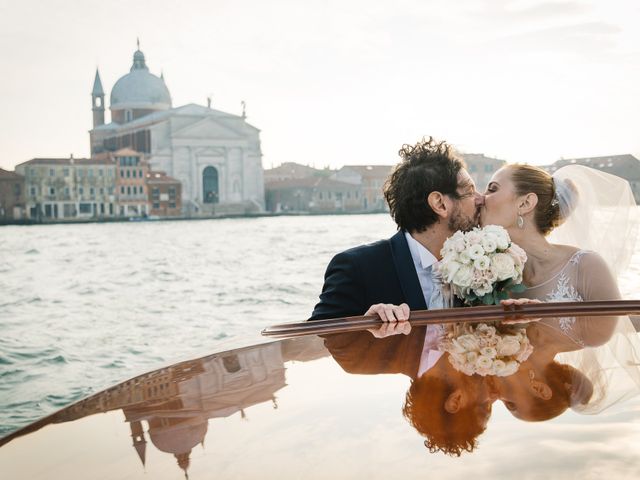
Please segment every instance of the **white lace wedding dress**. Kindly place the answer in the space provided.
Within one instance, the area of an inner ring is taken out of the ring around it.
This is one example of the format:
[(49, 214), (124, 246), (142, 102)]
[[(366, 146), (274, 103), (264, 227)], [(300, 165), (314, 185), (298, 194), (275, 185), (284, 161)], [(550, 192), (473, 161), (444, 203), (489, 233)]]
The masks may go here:
[[(573, 409), (584, 413), (597, 413), (640, 392), (640, 340), (628, 317), (588, 317), (577, 319), (573, 317), (542, 319), (540, 323), (560, 332), (571, 340), (575, 345), (574, 351), (560, 353), (555, 357), (558, 362), (571, 365), (587, 376), (594, 386), (594, 393), (588, 404), (571, 406)], [(605, 261), (599, 254), (588, 250), (576, 250), (560, 269), (543, 282), (537, 285), (529, 287), (523, 292), (513, 296), (536, 299), (546, 302), (565, 302), (611, 300), (616, 300), (621, 298), (617, 283)]]

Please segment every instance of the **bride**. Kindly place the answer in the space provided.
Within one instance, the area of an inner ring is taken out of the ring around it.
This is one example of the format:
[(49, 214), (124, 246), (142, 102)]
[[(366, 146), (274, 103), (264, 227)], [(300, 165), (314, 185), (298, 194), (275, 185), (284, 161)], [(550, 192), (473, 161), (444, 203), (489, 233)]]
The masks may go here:
[[(481, 225), (497, 224), (506, 228), (513, 242), (525, 250), (528, 258), (523, 271), (523, 280), (526, 290), (503, 303), (616, 300), (621, 298), (616, 278), (629, 264), (634, 251), (638, 223), (636, 219), (637, 209), (629, 184), (621, 178), (580, 165), (571, 165), (560, 169), (552, 175), (537, 167), (526, 165), (508, 165), (496, 172), (488, 184), (479, 213)], [(594, 382), (596, 391), (589, 404), (571, 406), (584, 413), (596, 413), (626, 397), (636, 394), (640, 388), (640, 373), (637, 368), (640, 345), (636, 332), (628, 317), (586, 319), (564, 318), (543, 321), (573, 341), (578, 349), (574, 352), (560, 354), (559, 358), (565, 363), (577, 368)], [(605, 342), (595, 345), (585, 342), (585, 331), (611, 328)]]
[[(614, 276), (629, 264), (635, 241), (633, 216), (635, 203), (628, 183), (620, 178), (582, 166), (574, 165), (560, 169), (554, 176), (537, 167), (528, 165), (509, 165), (497, 171), (489, 183), (479, 212), (482, 225), (496, 224), (506, 228), (513, 242), (525, 250), (528, 258), (523, 272), (524, 284), (529, 288), (519, 296), (544, 301), (572, 301), (615, 300), (620, 298), (620, 293)], [(557, 242), (551, 242), (548, 235), (554, 233), (557, 228)]]

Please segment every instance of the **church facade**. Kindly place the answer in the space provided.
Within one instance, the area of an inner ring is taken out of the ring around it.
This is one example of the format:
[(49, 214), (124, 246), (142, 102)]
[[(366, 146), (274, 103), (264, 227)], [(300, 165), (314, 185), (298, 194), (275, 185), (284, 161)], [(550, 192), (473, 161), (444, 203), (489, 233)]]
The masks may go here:
[(236, 115), (195, 104), (173, 107), (170, 93), (163, 78), (150, 73), (143, 53), (138, 49), (134, 54), (131, 71), (119, 79), (111, 90), (109, 106), (111, 122), (105, 123), (105, 95), (100, 77), (97, 70), (92, 93), (93, 128), (90, 132), (91, 155), (128, 148), (143, 153), (152, 171), (162, 171), (181, 182), (183, 214), (233, 213), (237, 214), (264, 211), (264, 185), (259, 130), (247, 122), (245, 114)]

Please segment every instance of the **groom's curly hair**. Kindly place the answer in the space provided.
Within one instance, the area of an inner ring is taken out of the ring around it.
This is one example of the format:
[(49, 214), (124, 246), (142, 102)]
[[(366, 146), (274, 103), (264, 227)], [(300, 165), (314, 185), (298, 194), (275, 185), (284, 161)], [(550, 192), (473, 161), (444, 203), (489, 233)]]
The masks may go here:
[(464, 379), (464, 386), (453, 384), (442, 378), (424, 375), (412, 381), (411, 386), (406, 396), (403, 414), (408, 421), (425, 439), (424, 444), (430, 453), (441, 452), (448, 456), (457, 457), (461, 456), (463, 452), (473, 452), (478, 444), (478, 437), (486, 430), (486, 423), (491, 413), (491, 407), (484, 414), (477, 408), (475, 403), (465, 407), (454, 413), (450, 413), (444, 408), (447, 398), (453, 393), (456, 388), (464, 388), (469, 392), (473, 391), (473, 380), (477, 384), (477, 378)]
[(384, 188), (384, 194), (390, 209), (391, 214), (399, 229), (411, 232), (423, 232), (430, 226), (438, 221), (438, 217), (428, 204), (427, 198), (430, 193), (436, 191), (456, 199), (460, 198), (457, 192), (457, 178), (459, 171), (465, 167), (464, 161), (456, 154), (453, 148), (444, 141), (438, 142), (432, 137), (426, 137), (414, 145), (404, 144), (399, 152), (401, 160), (385, 183)]

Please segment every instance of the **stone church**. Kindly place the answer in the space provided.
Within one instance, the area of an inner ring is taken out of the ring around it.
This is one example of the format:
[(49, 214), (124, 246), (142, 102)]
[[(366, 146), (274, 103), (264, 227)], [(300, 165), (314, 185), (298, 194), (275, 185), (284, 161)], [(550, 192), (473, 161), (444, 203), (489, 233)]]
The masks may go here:
[(208, 106), (189, 104), (173, 108), (171, 96), (163, 77), (152, 74), (146, 64), (145, 57), (138, 44), (130, 71), (116, 82), (111, 91), (109, 106), (111, 122), (105, 123), (105, 95), (99, 73), (96, 71), (92, 94), (93, 128), (90, 132), (91, 155), (127, 148), (143, 153), (152, 170), (164, 172), (182, 182), (182, 201), (184, 214), (215, 213), (246, 213), (264, 210), (264, 187), (259, 130), (247, 122), (245, 113), (236, 115), (216, 110)]

